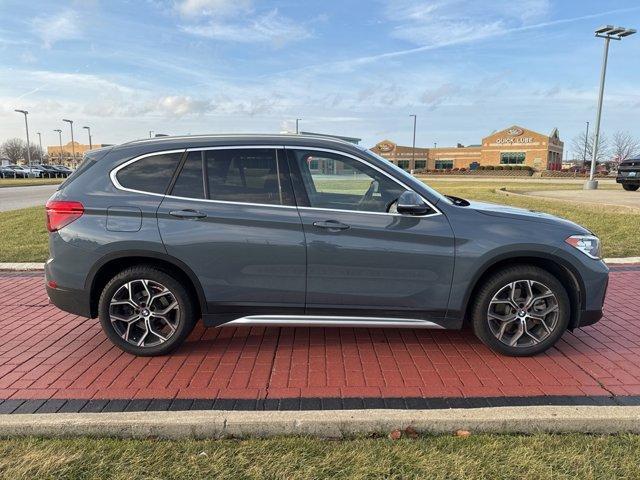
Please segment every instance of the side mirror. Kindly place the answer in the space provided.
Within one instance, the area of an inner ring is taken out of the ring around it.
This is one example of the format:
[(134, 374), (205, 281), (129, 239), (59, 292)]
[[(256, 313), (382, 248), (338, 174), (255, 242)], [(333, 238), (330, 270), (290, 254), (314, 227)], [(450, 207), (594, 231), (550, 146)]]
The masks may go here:
[(424, 215), (429, 212), (429, 207), (418, 194), (412, 191), (406, 191), (402, 193), (397, 202), (397, 210), (399, 214), (416, 215)]

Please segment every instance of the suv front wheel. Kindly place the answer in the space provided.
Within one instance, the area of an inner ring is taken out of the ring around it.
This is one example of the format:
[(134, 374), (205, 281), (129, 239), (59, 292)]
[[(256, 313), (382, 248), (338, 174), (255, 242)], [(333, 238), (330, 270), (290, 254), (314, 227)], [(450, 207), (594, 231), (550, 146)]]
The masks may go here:
[(532, 265), (524, 265), (506, 268), (494, 274), (486, 280), (479, 290), (472, 311), (472, 320), (473, 330), (480, 340), (492, 349), (508, 356), (528, 356), (543, 352), (555, 344), (568, 327), (570, 315), (570, 303), (566, 290), (557, 278), (545, 270)]
[(140, 356), (150, 356), (167, 354), (179, 346), (193, 329), (196, 320), (192, 300), (187, 290), (173, 277), (167, 273), (149, 266), (139, 266), (124, 270), (111, 279), (104, 288), (99, 299), (99, 317), (102, 327), (109, 339), (126, 352)]

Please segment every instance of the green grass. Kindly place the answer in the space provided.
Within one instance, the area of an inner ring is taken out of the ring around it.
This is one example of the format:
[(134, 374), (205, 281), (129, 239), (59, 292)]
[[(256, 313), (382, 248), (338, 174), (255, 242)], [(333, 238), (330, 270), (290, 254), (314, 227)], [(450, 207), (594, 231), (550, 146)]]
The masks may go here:
[(58, 184), (65, 180), (64, 178), (29, 178), (27, 179), (0, 179), (0, 187), (30, 186), (39, 185), (45, 185)]
[(373, 438), (333, 441), (296, 437), (272, 439), (189, 441), (90, 439), (48, 440), (36, 439), (0, 440), (0, 477), (9, 479), (100, 479), (104, 478), (125, 479), (275, 478), (280, 479), (446, 478), (537, 479), (607, 479), (640, 477), (640, 435), (600, 436), (573, 434), (520, 436), (502, 435), (481, 435), (468, 437), (438, 436), (396, 441)]
[(45, 214), (43, 206), (5, 212), (0, 212), (0, 262), (44, 262), (48, 255), (48, 236), (45, 221)]

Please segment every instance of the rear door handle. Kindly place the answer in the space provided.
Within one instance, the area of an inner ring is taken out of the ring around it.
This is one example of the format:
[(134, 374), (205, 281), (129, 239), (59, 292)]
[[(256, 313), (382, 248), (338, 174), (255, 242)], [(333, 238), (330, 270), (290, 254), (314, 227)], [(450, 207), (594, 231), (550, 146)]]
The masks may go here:
[(207, 216), (205, 213), (190, 209), (185, 209), (183, 210), (178, 210), (170, 211), (169, 214), (171, 216), (183, 219), (199, 219), (204, 218)]
[(325, 221), (319, 221), (312, 223), (315, 227), (329, 230), (335, 232), (348, 229), (350, 228), (350, 226), (335, 220), (329, 220)]

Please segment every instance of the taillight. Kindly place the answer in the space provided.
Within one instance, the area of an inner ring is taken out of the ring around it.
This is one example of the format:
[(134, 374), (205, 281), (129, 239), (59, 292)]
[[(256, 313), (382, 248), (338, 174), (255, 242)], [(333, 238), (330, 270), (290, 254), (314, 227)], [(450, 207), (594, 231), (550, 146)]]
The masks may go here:
[(51, 200), (46, 203), (47, 226), (48, 232), (54, 232), (68, 225), (80, 217), (84, 212), (84, 207), (81, 202), (73, 201), (65, 201)]

